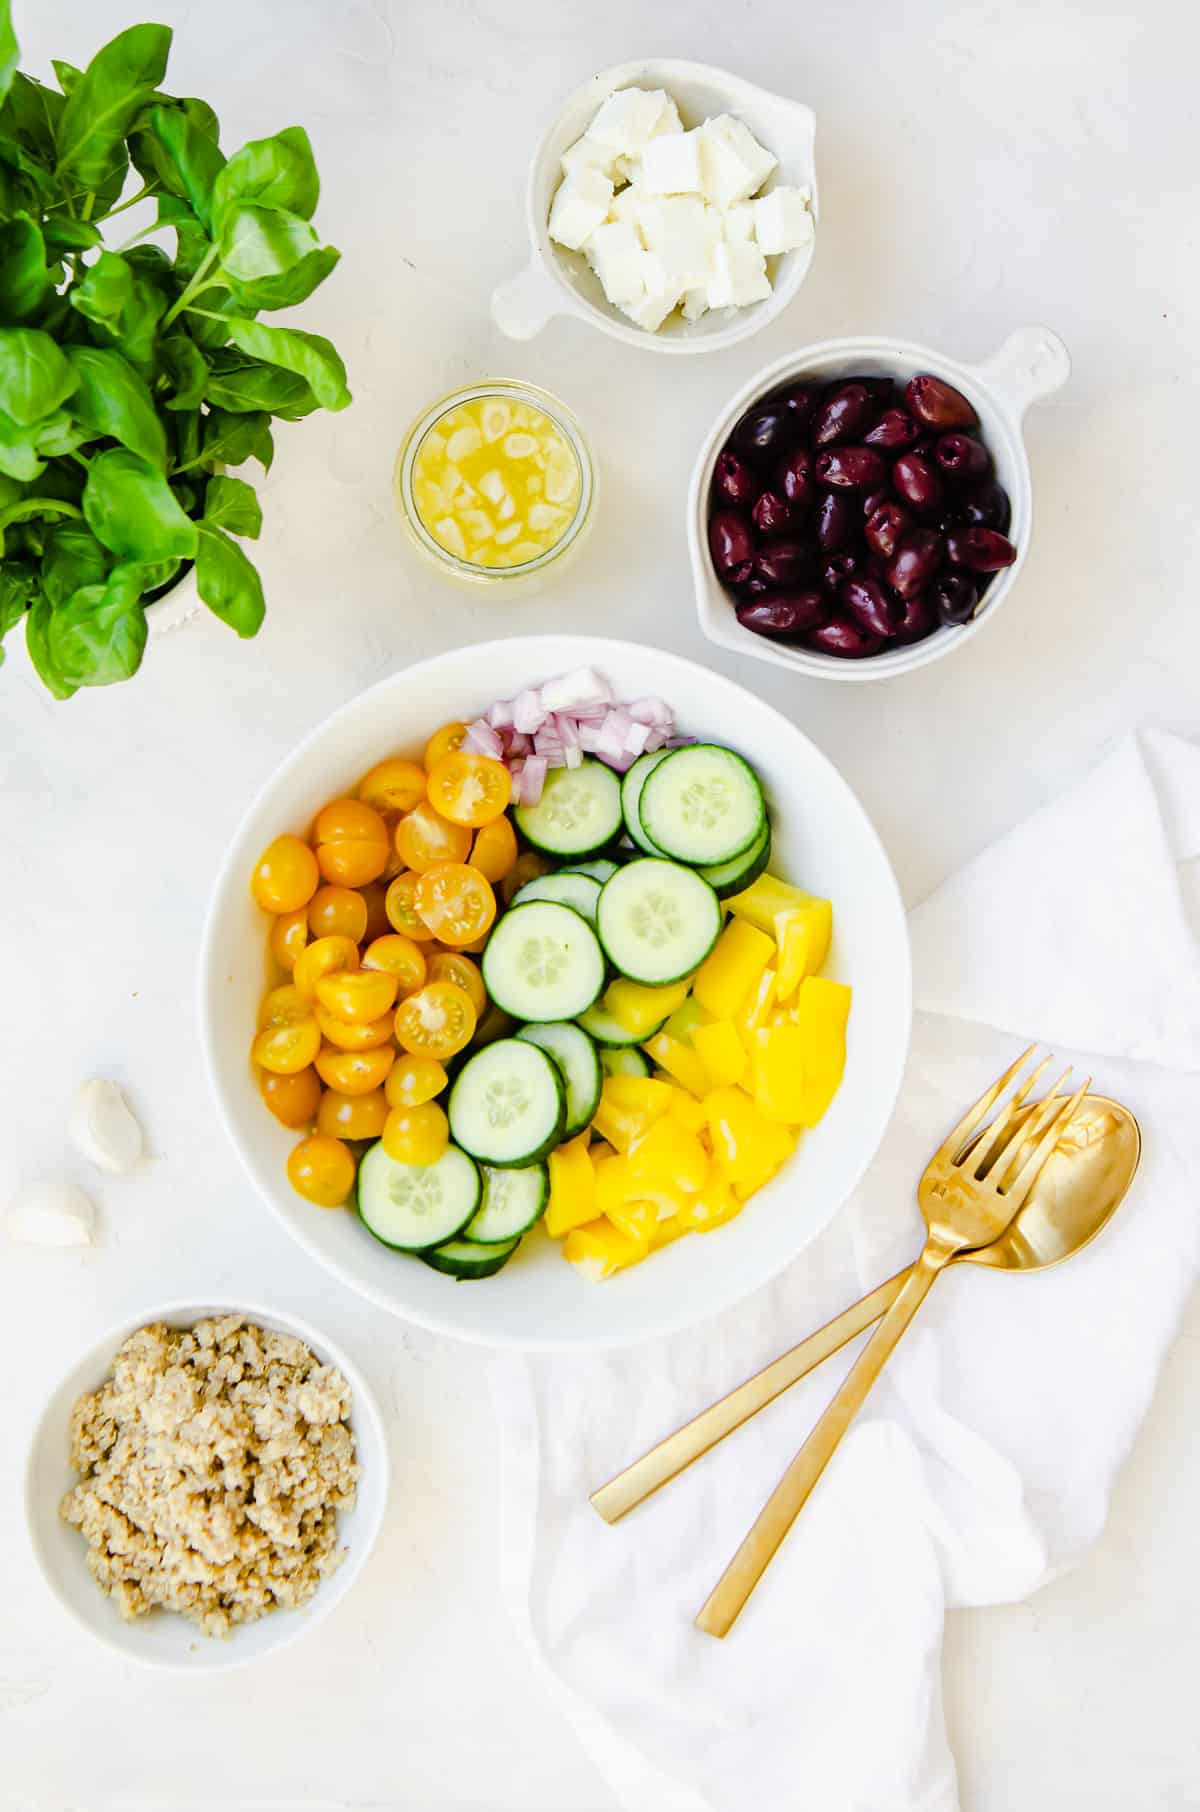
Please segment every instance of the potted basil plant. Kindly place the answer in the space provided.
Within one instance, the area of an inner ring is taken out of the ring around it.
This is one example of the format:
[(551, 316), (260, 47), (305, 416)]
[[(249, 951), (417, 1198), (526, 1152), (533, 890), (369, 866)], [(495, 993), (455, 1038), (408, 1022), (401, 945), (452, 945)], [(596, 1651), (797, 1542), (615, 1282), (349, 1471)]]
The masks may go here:
[[(350, 402), (343, 363), (328, 339), (261, 321), (260, 314), (305, 301), (339, 260), (311, 226), (320, 186), (308, 138), (297, 126), (223, 156), (216, 114), (205, 102), (163, 92), (171, 31), (158, 24), (135, 24), (102, 48), (84, 71), (56, 60), (57, 89), (22, 73), (8, 0), (0, 0), (0, 640), (23, 621), (32, 664), (55, 698), (128, 678), (139, 669), (147, 638), (147, 608), (174, 585), (194, 583), (203, 604), (241, 637), (254, 636), (264, 617), (262, 585), (238, 538), (256, 538), (263, 520), (254, 487), (225, 469), (252, 459), (268, 470), (273, 456), (272, 420), (298, 421), (317, 407), (338, 411)], [(152, 225), (114, 248), (116, 217), (143, 199), (155, 204)], [(166, 227), (168, 250), (146, 239)]]

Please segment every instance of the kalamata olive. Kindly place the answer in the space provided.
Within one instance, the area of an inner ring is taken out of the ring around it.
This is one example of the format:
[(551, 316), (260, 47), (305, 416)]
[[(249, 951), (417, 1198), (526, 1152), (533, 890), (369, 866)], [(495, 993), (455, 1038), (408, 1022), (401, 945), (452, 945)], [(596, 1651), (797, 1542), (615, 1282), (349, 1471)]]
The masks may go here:
[(863, 496), (863, 518), (865, 523), (876, 511), (891, 499), (890, 488), (886, 487), (868, 492)]
[(887, 582), (901, 599), (908, 599), (927, 585), (941, 564), (945, 553), (945, 541), (935, 530), (917, 529), (901, 542), (887, 569)]
[(897, 494), (917, 511), (924, 513), (936, 509), (944, 494), (943, 483), (931, 462), (914, 451), (901, 453), (892, 466), (892, 485)]
[(815, 529), (816, 540), (824, 553), (837, 552), (847, 545), (861, 531), (861, 515), (854, 495), (844, 490), (825, 492), (818, 507)]
[(850, 385), (859, 386), (867, 390), (877, 407), (884, 407), (891, 403), (895, 396), (896, 387), (893, 379), (885, 376), (851, 374), (835, 380), (826, 387), (826, 393), (830, 394), (837, 389)]
[(809, 449), (801, 447), (791, 453), (780, 465), (776, 478), (776, 486), (788, 502), (797, 509), (805, 508), (814, 501), (818, 494), (813, 474), (813, 454)]
[(903, 645), (908, 645), (924, 639), (938, 627), (938, 618), (929, 593), (921, 592), (905, 601), (903, 619), (891, 630), (895, 641)]
[(754, 543), (749, 525), (742, 516), (730, 510), (715, 512), (709, 523), (709, 546), (718, 575), (727, 583), (736, 585), (749, 578), (754, 569)]
[(917, 440), (919, 433), (918, 424), (911, 414), (899, 408), (892, 408), (884, 411), (862, 436), (863, 444), (877, 448), (890, 450), (908, 448)]
[(740, 601), (752, 601), (763, 596), (774, 589), (768, 581), (753, 573), (748, 579), (730, 587), (736, 597)]
[(830, 487), (863, 491), (877, 489), (887, 477), (887, 463), (881, 453), (874, 449), (862, 446), (839, 446), (819, 452), (813, 469), (819, 483)]
[(864, 532), (866, 543), (872, 552), (890, 560), (897, 550), (901, 542), (913, 529), (914, 523), (912, 515), (900, 503), (890, 500), (882, 503), (866, 522)]
[(753, 504), (761, 489), (761, 482), (749, 465), (727, 446), (719, 455), (714, 469), (713, 490), (718, 499), (733, 506), (745, 508)]
[(977, 438), (960, 431), (954, 431), (941, 436), (935, 444), (934, 457), (937, 464), (946, 475), (954, 479), (972, 480), (984, 478), (991, 470), (991, 460), (986, 448)]
[(810, 438), (816, 448), (857, 439), (861, 430), (875, 413), (874, 400), (866, 387), (860, 384), (841, 384), (827, 397), (813, 419)]
[(910, 380), (904, 393), (909, 409), (921, 422), (939, 430), (973, 427), (978, 422), (975, 410), (963, 394), (943, 380), (928, 374), (918, 374)]
[(794, 419), (794, 425), (797, 430), (807, 425), (820, 401), (820, 389), (814, 385), (800, 383), (791, 385), (776, 393), (770, 400), (774, 404), (784, 406)]
[(884, 638), (867, 632), (848, 617), (834, 616), (827, 622), (807, 632), (803, 638), (806, 645), (816, 651), (842, 658), (866, 658), (878, 652), (884, 645)]
[(867, 634), (886, 637), (892, 633), (895, 623), (903, 613), (879, 581), (870, 577), (858, 575), (844, 579), (838, 591), (838, 601), (845, 613)]
[(752, 459), (761, 459), (782, 454), (795, 444), (799, 436), (799, 426), (796, 416), (783, 406), (768, 404), (754, 407), (744, 415), (734, 429), (731, 438), (738, 450)]
[(1006, 537), (994, 530), (982, 527), (970, 527), (951, 531), (946, 537), (946, 550), (951, 563), (978, 572), (993, 572), (1012, 564), (1016, 558), (1016, 549)]
[(789, 503), (775, 491), (763, 491), (754, 505), (751, 514), (754, 525), (759, 534), (766, 538), (786, 533), (794, 525), (794, 513)]
[(988, 482), (973, 487), (963, 494), (959, 507), (960, 520), (969, 526), (987, 527), (1005, 533), (1009, 526), (1011, 512), (1008, 494), (996, 482)]
[(758, 634), (774, 637), (790, 637), (798, 635), (821, 624), (829, 613), (828, 600), (817, 590), (775, 591), (762, 599), (738, 605), (737, 610), (738, 621), (745, 627)]
[(827, 591), (836, 595), (843, 580), (853, 576), (859, 572), (862, 566), (862, 560), (859, 554), (849, 551), (831, 555), (824, 563), (821, 569), (822, 583)]
[(964, 572), (949, 571), (941, 574), (935, 581), (928, 594), (938, 620), (944, 625), (958, 625), (970, 620), (976, 608), (978, 592), (974, 581)]
[(754, 572), (772, 587), (787, 588), (808, 583), (815, 577), (816, 555), (810, 546), (795, 540), (779, 540), (759, 549), (754, 558)]

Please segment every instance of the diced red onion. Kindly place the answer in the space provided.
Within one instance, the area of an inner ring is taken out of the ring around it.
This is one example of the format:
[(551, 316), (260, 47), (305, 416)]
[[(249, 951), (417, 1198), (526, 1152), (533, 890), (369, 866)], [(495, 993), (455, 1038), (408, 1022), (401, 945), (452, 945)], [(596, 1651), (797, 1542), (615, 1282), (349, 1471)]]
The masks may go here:
[(470, 752), (481, 754), (495, 760), (504, 759), (504, 745), (500, 734), (482, 718), (474, 721), (469, 725), (463, 739), (462, 747)]
[(521, 804), (527, 806), (536, 806), (541, 799), (546, 777), (548, 764), (545, 758), (537, 755), (531, 755), (525, 760), (521, 777)]
[(590, 722), (580, 724), (580, 749), (588, 753), (599, 753), (600, 748), (601, 726)]
[[(551, 759), (551, 765), (562, 765), (561, 758), (564, 746), (561, 738), (554, 728), (547, 726), (536, 732), (533, 739), (534, 751), (539, 755), (544, 755)], [(558, 761), (553, 760), (557, 755)]]
[(512, 731), (507, 734), (507, 752), (510, 757), (522, 757), (529, 754), (532, 750), (532, 738), (528, 735), (518, 731)]
[(636, 700), (624, 707), (634, 721), (665, 730), (669, 733), (675, 723), (673, 713), (665, 701), (658, 697), (650, 696)]
[(667, 739), (665, 746), (670, 749), (674, 749), (694, 744), (697, 738), (690, 736), (674, 736)]
[(583, 752), (579, 746), (567, 746), (564, 752), (565, 765), (569, 770), (582, 766)]
[(498, 730), (511, 727), (513, 723), (513, 700), (502, 700), (494, 703), (485, 714), (488, 724)]
[(608, 682), (590, 668), (581, 668), (559, 676), (544, 683), (541, 689), (541, 702), (545, 711), (552, 712), (569, 711), (575, 713), (582, 706), (612, 703), (613, 694)]
[(653, 727), (648, 733), (643, 752), (653, 752), (664, 747), (668, 739), (665, 731)]
[(574, 719), (568, 714), (558, 713), (553, 720), (556, 731), (564, 748), (579, 748), (579, 733), (578, 726)]
[(539, 689), (531, 688), (521, 692), (513, 701), (513, 726), (517, 731), (527, 734), (535, 732), (545, 722), (546, 712)]
[(624, 752), (636, 757), (644, 752), (651, 732), (651, 726), (643, 722), (633, 722), (626, 734), (624, 740)]

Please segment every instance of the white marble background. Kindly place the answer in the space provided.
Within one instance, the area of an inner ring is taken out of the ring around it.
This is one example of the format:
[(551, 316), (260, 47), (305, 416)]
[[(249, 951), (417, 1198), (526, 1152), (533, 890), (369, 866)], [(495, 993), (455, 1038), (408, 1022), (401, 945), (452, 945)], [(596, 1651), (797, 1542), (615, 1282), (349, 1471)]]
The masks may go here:
[[(156, 13), (177, 28), (170, 86), (216, 104), (228, 145), (299, 120), (311, 131), (325, 183), (319, 223), (345, 257), (303, 316), (346, 354), (356, 405), (280, 433), (260, 552), (271, 614), (254, 646), (205, 620), (154, 645), (136, 684), (55, 705), (14, 650), (0, 678), (1, 987), (0, 1198), (64, 1161), (64, 1107), (77, 1080), (98, 1071), (123, 1078), (150, 1131), (155, 1157), (141, 1177), (102, 1185), (103, 1243), (81, 1257), (0, 1247), (0, 1350), (7, 1421), (0, 1456), (0, 1804), (17, 1812), (374, 1808), (424, 1812), (607, 1812), (613, 1801), (510, 1640), (495, 1585), (492, 1438), (477, 1352), (406, 1328), (330, 1285), (259, 1209), (212, 1120), (192, 1009), (196, 945), (211, 876), (245, 799), (314, 721), (396, 664), (500, 630), (603, 629), (708, 658), (692, 618), (681, 515), (693, 448), (719, 405), (759, 364), (812, 337), (885, 328), (975, 358), (1028, 319), (1061, 331), (1076, 360), (1071, 387), (1028, 419), (1039, 523), (1020, 589), (992, 629), (959, 657), (889, 686), (825, 687), (752, 662), (721, 663), (799, 721), (843, 768), (882, 830), (910, 902), (1071, 778), (1133, 724), (1200, 734), (1196, 444), (1195, 12), (1186, 0), (844, 0), (827, 5), (466, 0), (165, 0)], [(181, 1292), (274, 1297), (351, 1344), (394, 1408), (395, 1510), (364, 1582), (313, 1639), (253, 1673), (200, 1682), (154, 1677), (103, 1656), (50, 1603), (25, 1547), (18, 1486), (24, 1441), (50, 1381), (108, 1320)], [(531, 145), (558, 98), (594, 69), (643, 53), (699, 56), (804, 97), (816, 110), (823, 219), (815, 268), (795, 307), (757, 340), (707, 360), (659, 361), (562, 322), (525, 348), (502, 343), (487, 319), (488, 290), (523, 259), (522, 192)], [(1109, 1529), (1083, 1567), (1027, 1604), (951, 1618), (945, 1684), (966, 1812), (1180, 1812), (1200, 1806), (1200, 1736), (1195, 1715), (1200, 1318), (1193, 1311), (1119, 1489)], [(390, 463), (407, 421), (431, 395), (464, 380), (519, 374), (557, 389), (580, 413), (603, 470), (602, 517), (568, 583), (507, 611), (444, 588), (413, 562), (390, 503)], [(127, 0), (16, 0), (25, 66), (44, 74), (52, 54), (80, 63), (135, 14)]]

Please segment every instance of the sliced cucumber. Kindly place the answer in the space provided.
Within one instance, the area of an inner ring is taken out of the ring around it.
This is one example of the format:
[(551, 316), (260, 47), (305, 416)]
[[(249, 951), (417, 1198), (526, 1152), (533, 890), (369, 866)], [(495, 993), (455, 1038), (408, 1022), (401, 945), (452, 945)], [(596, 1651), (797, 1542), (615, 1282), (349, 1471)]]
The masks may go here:
[(402, 1164), (391, 1158), (378, 1141), (364, 1154), (357, 1175), (357, 1206), (360, 1219), (377, 1240), (393, 1249), (416, 1252), (439, 1245), (459, 1233), (477, 1212), (482, 1194), (482, 1180), (477, 1166), (466, 1153), (451, 1143), (435, 1163), (425, 1166)]
[(549, 1191), (548, 1173), (545, 1164), (539, 1163), (530, 1167), (507, 1169), (484, 1168), (482, 1205), (462, 1232), (461, 1239), (474, 1244), (492, 1245), (516, 1239), (531, 1227), (544, 1211)]
[(520, 1244), (520, 1237), (493, 1244), (470, 1243), (465, 1239), (452, 1240), (438, 1247), (421, 1252), (419, 1256), (430, 1267), (457, 1280), (469, 1280), (485, 1278), (495, 1274), (504, 1266)]
[(705, 958), (715, 942), (721, 928), (721, 909), (713, 889), (694, 870), (664, 859), (644, 858), (631, 863), (602, 887), (598, 913), (598, 932), (606, 955), (623, 976), (647, 985), (662, 985), (690, 975)]
[(577, 1023), (601, 1048), (601, 1062), (604, 1050), (635, 1047), (662, 1028), (657, 1026), (650, 1032), (631, 1032), (611, 1015), (600, 1001), (579, 1016)]
[(484, 1165), (505, 1168), (531, 1166), (560, 1142), (565, 1119), (565, 1090), (557, 1064), (534, 1044), (515, 1039), (501, 1039), (475, 1054), (461, 1070), (450, 1090), (448, 1110), (452, 1139)]
[(523, 1022), (544, 1022), (575, 1018), (598, 998), (604, 983), (604, 959), (594, 930), (578, 912), (556, 901), (535, 900), (509, 909), (499, 920), (482, 955), (482, 972), (487, 992), (496, 1006)]
[(643, 788), (639, 806), (641, 829), (658, 850), (675, 860), (706, 867), (731, 861), (758, 840), (767, 821), (762, 789), (751, 767), (733, 751), (713, 744), (698, 744), (674, 750), (651, 772)]
[(562, 1021), (526, 1026), (517, 1037), (539, 1047), (551, 1057), (561, 1072), (566, 1092), (566, 1119), (561, 1136), (565, 1139), (571, 1139), (589, 1125), (598, 1105), (602, 1081), (599, 1059), (594, 1041), (577, 1024)]
[(604, 1048), (599, 1052), (601, 1068), (605, 1076), (632, 1076), (644, 1078), (652, 1074), (652, 1066), (642, 1050), (634, 1045), (617, 1048)]
[(602, 762), (586, 757), (577, 769), (559, 768), (549, 772), (538, 805), (517, 807), (513, 815), (519, 831), (534, 848), (559, 857), (587, 856), (601, 849), (617, 835), (622, 826), (621, 787), (615, 773)]
[(596, 911), (601, 882), (594, 877), (571, 871), (564, 870), (557, 873), (537, 878), (526, 883), (513, 898), (513, 906), (527, 903), (532, 900), (551, 900), (573, 908), (591, 924), (595, 923)]
[(745, 851), (730, 861), (704, 868), (699, 871), (714, 889), (720, 898), (725, 898), (748, 887), (767, 867), (771, 857), (772, 841), (769, 823), (763, 829), (758, 839)]
[(585, 862), (575, 863), (559, 871), (562, 875), (571, 874), (584, 875), (595, 880), (602, 885), (607, 880), (616, 872), (619, 864), (608, 858), (601, 857)]
[(637, 847), (647, 854), (660, 855), (664, 853), (654, 843), (643, 828), (640, 813), (640, 802), (643, 789), (651, 773), (671, 752), (665, 749), (642, 754), (626, 772), (621, 787), (622, 812), (626, 831)]

